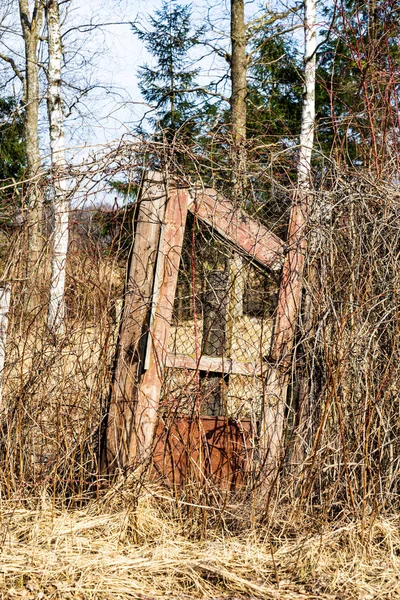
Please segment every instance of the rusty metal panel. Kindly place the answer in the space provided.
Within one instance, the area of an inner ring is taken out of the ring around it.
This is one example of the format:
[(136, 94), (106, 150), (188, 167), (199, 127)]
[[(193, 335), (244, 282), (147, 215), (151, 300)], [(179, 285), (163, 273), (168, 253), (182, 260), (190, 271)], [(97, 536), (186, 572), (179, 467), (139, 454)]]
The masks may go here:
[(250, 419), (238, 422), (224, 417), (212, 417), (202, 416), (196, 419), (185, 417), (176, 418), (169, 423), (159, 420), (153, 456), (153, 478), (157, 480), (172, 486), (181, 486), (195, 482), (202, 484), (209, 482), (221, 489), (234, 490), (242, 486), (248, 479), (252, 469), (253, 455), (253, 433)]

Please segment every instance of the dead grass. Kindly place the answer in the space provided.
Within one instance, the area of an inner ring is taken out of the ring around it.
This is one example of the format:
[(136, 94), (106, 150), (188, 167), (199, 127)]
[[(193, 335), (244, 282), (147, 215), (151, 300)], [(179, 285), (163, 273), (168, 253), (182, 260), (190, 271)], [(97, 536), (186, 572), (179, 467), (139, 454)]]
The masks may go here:
[(128, 503), (115, 502), (109, 498), (94, 502), (82, 510), (56, 510), (44, 496), (36, 508), (21, 508), (21, 503), (3, 502), (0, 507), (0, 593), (2, 598), (104, 599), (215, 598), (346, 599), (374, 600), (400, 598), (400, 518), (389, 518), (372, 521), (363, 531), (359, 522), (347, 522), (337, 526), (322, 526), (311, 535), (304, 523), (288, 529), (284, 523), (272, 533), (261, 529), (240, 535), (215, 535), (205, 541), (189, 540), (176, 519), (169, 518), (159, 507), (162, 501), (152, 494), (142, 494), (136, 510)]

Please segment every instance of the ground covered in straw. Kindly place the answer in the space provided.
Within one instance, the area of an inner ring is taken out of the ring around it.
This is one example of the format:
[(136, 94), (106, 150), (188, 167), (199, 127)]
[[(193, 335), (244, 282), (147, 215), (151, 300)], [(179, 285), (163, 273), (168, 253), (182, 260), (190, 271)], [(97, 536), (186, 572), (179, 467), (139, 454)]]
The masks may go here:
[(0, 598), (61, 599), (121, 599), (136, 598), (144, 600), (170, 598), (240, 599), (245, 598), (310, 599), (390, 599), (400, 597), (400, 518), (375, 519), (363, 524), (350, 520), (345, 523), (315, 527), (302, 526), (267, 529), (258, 526), (247, 532), (235, 535), (220, 528), (219, 534), (208, 534), (203, 540), (184, 534), (182, 520), (169, 518), (159, 510), (153, 496), (144, 495), (137, 506), (116, 506), (97, 501), (82, 509), (58, 510), (45, 498), (34, 508), (21, 508), (21, 503), (3, 502), (0, 507)]

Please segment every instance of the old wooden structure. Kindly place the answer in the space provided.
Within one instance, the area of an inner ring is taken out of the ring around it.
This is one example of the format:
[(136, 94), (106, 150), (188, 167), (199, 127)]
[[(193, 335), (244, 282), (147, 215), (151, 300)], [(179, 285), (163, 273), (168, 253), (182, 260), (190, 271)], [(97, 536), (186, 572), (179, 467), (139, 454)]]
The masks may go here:
[[(171, 480), (171, 457), (165, 458), (165, 445), (160, 447), (160, 439), (167, 440), (171, 447), (171, 435), (175, 436), (174, 452), (181, 456), (185, 445), (190, 447), (188, 435), (191, 430), (193, 440), (229, 438), (229, 448), (241, 448), (240, 452), (233, 451), (236, 471), (225, 464), (222, 470), (230, 480), (237, 478), (237, 468), (243, 471), (245, 462), (251, 459), (249, 448), (250, 425), (245, 426), (244, 444), (239, 443), (237, 430), (225, 419), (226, 425), (220, 420), (215, 421), (219, 434), (212, 430), (212, 417), (205, 417), (194, 426), (186, 418), (175, 426), (175, 433), (163, 431), (157, 419), (162, 382), (166, 368), (210, 372), (224, 376), (234, 374), (249, 376), (256, 374), (267, 379), (267, 392), (262, 411), (261, 445), (264, 449), (273, 448), (272, 455), (277, 456), (282, 427), (283, 406), (285, 402), (287, 361), (290, 351), (301, 291), (302, 257), (301, 233), (296, 226), (296, 214), (292, 215), (293, 231), (289, 231), (288, 240), (295, 239), (295, 245), (288, 248), (284, 242), (260, 223), (213, 190), (182, 187), (164, 179), (160, 172), (148, 172), (144, 178), (137, 206), (135, 233), (128, 265), (123, 310), (115, 362), (103, 457), (103, 469), (109, 471), (149, 463), (153, 455), (156, 430), (159, 434), (155, 452), (155, 465), (160, 471), (161, 455)], [(261, 365), (232, 359), (222, 351), (208, 352), (193, 356), (168, 351), (168, 343), (186, 222), (188, 211), (205, 223), (233, 248), (249, 259), (270, 270), (283, 270), (277, 317), (270, 355)], [(207, 446), (210, 454), (208, 464), (218, 464), (221, 448), (215, 443)], [(176, 478), (182, 480), (182, 463)]]

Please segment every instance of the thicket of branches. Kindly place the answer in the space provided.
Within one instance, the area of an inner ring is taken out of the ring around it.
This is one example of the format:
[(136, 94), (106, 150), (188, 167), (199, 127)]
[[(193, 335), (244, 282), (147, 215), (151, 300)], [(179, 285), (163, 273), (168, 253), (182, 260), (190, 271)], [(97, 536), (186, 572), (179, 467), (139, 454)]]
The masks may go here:
[[(12, 287), (0, 408), (0, 490), (3, 497), (30, 499), (47, 492), (56, 502), (81, 503), (101, 495), (110, 483), (99, 471), (101, 439), (109, 394), (124, 289), (125, 269), (132, 237), (136, 193), (142, 174), (148, 169), (162, 170), (186, 186), (214, 187), (285, 239), (291, 209), (298, 187), (300, 98), (297, 56), (292, 46), (293, 59), (278, 60), (290, 43), (268, 17), (251, 44), (260, 61), (248, 70), (253, 82), (246, 97), (248, 116), (243, 133), (232, 133), (230, 113), (212, 100), (204, 107), (207, 90), (200, 91), (204, 121), (196, 110), (194, 74), (180, 80), (186, 89), (160, 91), (168, 107), (155, 117), (165, 127), (124, 140), (86, 158), (84, 164), (64, 164), (51, 170), (31, 168), (27, 178), (16, 169), (2, 170), (1, 254), (2, 282)], [(318, 49), (316, 138), (305, 236), (307, 241), (302, 297), (293, 351), (288, 369), (290, 380), (285, 404), (284, 435), (276, 475), (263, 487), (263, 473), (250, 478), (237, 494), (251, 519), (271, 519), (282, 502), (295, 513), (366, 516), (398, 508), (400, 410), (399, 324), (400, 195), (398, 191), (398, 33), (391, 2), (377, 2), (373, 13), (370, 5), (350, 6), (339, 3), (329, 7), (327, 37)], [(54, 207), (58, 181), (69, 180), (67, 195), (78, 208), (68, 208), (70, 236), (66, 263), (65, 316), (60, 332), (46, 325), (53, 251)], [(177, 490), (183, 505), (170, 503), (170, 512), (178, 519), (182, 510), (194, 526), (243, 527), (241, 517), (227, 506), (227, 494), (206, 483)], [(199, 285), (190, 252), (205, 251), (201, 231), (194, 226), (186, 242), (181, 290)], [(32, 261), (32, 235), (38, 235), (37, 222), (31, 222), (32, 192), (44, 199), (39, 230), (41, 242)], [(273, 321), (279, 276), (270, 273), (263, 284), (268, 295), (268, 318)], [(101, 208), (92, 201), (103, 192), (110, 198), (123, 192), (124, 200)], [(131, 474), (123, 481), (138, 490), (149, 484)], [(212, 249), (230, 257), (232, 250), (218, 239)], [(264, 98), (256, 77), (265, 84), (271, 76), (273, 82)], [(181, 103), (171, 103), (173, 94), (181, 95)], [(268, 47), (270, 63), (262, 69)], [(258, 506), (256, 517), (249, 507)], [(23, 157), (16, 161), (24, 169)]]

